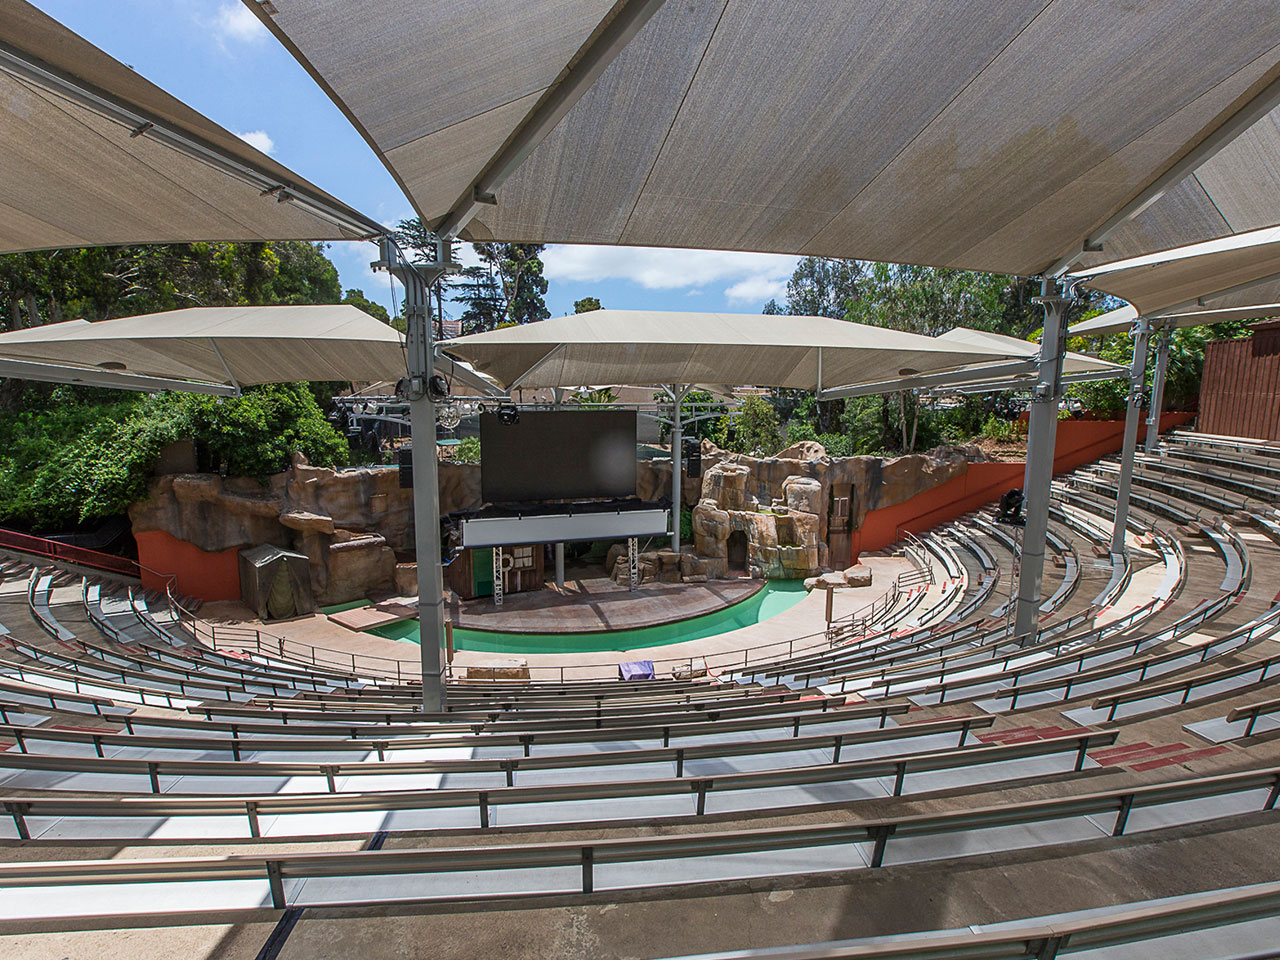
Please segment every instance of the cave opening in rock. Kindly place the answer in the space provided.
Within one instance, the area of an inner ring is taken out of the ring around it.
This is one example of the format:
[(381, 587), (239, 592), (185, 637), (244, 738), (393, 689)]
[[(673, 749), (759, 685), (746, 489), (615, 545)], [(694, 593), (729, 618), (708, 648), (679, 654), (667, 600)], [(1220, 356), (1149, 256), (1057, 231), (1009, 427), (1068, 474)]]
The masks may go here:
[(745, 574), (747, 570), (747, 562), (748, 542), (745, 532), (741, 530), (734, 530), (729, 535), (726, 546), (728, 566), (730, 570), (738, 573)]

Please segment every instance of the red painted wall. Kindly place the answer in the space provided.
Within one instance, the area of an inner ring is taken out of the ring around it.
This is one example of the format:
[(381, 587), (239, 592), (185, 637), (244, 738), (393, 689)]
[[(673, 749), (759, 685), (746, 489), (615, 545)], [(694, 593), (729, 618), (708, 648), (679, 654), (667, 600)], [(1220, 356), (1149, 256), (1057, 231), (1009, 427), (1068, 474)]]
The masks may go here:
[[(972, 463), (964, 474), (895, 506), (869, 511), (861, 527), (852, 534), (852, 561), (856, 562), (860, 552), (881, 549), (901, 539), (904, 532), (920, 533), (998, 499), (1009, 488), (1023, 486), (1025, 461)], [(1120, 450), (1123, 437), (1124, 420), (1106, 421), (1059, 421), (1055, 449), (1054, 474), (1061, 474)], [(1161, 415), (1161, 432), (1189, 422), (1195, 413), (1166, 413)]]
[(238, 560), (238, 547), (219, 552), (207, 552), (186, 541), (180, 540), (163, 531), (135, 533), (142, 581), (145, 588), (165, 592), (166, 575), (176, 575), (175, 593), (207, 601), (238, 600), (241, 596)]

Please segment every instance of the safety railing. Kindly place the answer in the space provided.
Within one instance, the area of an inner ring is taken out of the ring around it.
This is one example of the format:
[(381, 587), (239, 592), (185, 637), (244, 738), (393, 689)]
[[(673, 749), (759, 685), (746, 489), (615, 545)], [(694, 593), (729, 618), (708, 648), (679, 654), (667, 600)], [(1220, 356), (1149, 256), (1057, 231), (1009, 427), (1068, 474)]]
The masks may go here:
[(6, 529), (0, 527), (0, 548), (6, 548), (58, 562), (106, 571), (117, 575), (138, 579), (141, 575), (141, 567), (136, 560), (104, 553)]
[[(934, 933), (895, 935), (892, 942), (857, 940), (809, 944), (802, 948), (792, 947), (722, 952), (686, 956), (669, 960), (879, 960), (1059, 960), (1082, 951), (1094, 957), (1098, 952), (1121, 947), (1117, 957), (1133, 955), (1133, 945), (1161, 938), (1274, 919), (1280, 912), (1280, 882), (1189, 895), (1170, 902), (1125, 905), (1123, 909), (1075, 919), (1027, 920), (1004, 925), (998, 930), (939, 931)], [(1268, 960), (1276, 955), (1269, 950), (1247, 956), (1232, 954), (1239, 960)]]
[[(666, 862), (739, 854), (810, 850), (839, 845), (870, 844), (869, 868), (881, 868), (893, 838), (963, 834), (972, 831), (1075, 818), (1114, 816), (1111, 837), (1123, 836), (1132, 813), (1142, 809), (1267, 790), (1261, 811), (1273, 811), (1280, 789), (1280, 767), (1068, 797), (869, 820), (736, 831), (513, 845), (490, 845), (267, 856), (255, 855), (189, 858), (61, 861), (0, 864), (0, 888), (109, 884), (216, 882), (231, 880), (266, 880), (274, 909), (287, 908), (285, 880), (490, 872), (510, 869), (538, 873), (572, 868), (580, 880), (560, 889), (562, 893), (589, 894), (595, 892), (597, 868), (607, 865)], [(652, 888), (652, 876), (607, 885), (610, 891)], [(474, 902), (474, 890), (461, 889), (429, 900)], [(1232, 805), (1229, 813), (1201, 812), (1191, 818), (1198, 823), (1237, 813)], [(378, 902), (391, 902), (397, 898), (391, 893)], [(817, 864), (812, 873), (825, 872)]]

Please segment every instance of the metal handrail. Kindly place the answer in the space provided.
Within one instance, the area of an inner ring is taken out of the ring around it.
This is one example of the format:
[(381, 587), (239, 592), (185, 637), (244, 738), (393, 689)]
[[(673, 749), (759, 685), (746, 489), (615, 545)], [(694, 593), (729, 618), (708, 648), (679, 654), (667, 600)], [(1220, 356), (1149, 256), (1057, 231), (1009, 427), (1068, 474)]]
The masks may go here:
[[(1071, 953), (1119, 947), (1157, 938), (1263, 920), (1272, 920), (1280, 911), (1280, 882), (1189, 895), (1175, 901), (1127, 905), (1125, 909), (1077, 919), (1027, 920), (1007, 925), (998, 930), (964, 931), (898, 935), (889, 944), (884, 941), (851, 940), (769, 949), (756, 949), (684, 956), (667, 960), (965, 960), (1056, 960)], [(1276, 955), (1270, 951), (1235, 960), (1266, 960)]]
[[(581, 881), (565, 892), (592, 894), (596, 865), (666, 861), (779, 850), (800, 850), (846, 844), (872, 843), (870, 869), (882, 868), (888, 844), (893, 837), (940, 835), (1091, 815), (1115, 814), (1112, 837), (1122, 836), (1133, 810), (1205, 798), (1232, 795), (1264, 788), (1269, 790), (1261, 810), (1273, 811), (1280, 789), (1280, 767), (1061, 798), (878, 819), (736, 831), (567, 842), (540, 842), (511, 846), (489, 845), (443, 848), (182, 858), (29, 862), (0, 864), (0, 888), (113, 883), (202, 882), (247, 879), (268, 880), (273, 908), (288, 907), (284, 879), (339, 878), (509, 870), (581, 869)], [(475, 902), (477, 895), (469, 889), (431, 900)], [(612, 889), (650, 889), (646, 878)]]

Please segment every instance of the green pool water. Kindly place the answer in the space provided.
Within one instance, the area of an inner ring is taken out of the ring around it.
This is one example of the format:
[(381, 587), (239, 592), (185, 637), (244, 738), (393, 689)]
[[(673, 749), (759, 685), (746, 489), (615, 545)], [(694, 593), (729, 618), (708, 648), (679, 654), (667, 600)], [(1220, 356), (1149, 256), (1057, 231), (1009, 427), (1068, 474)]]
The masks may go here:
[[(806, 596), (802, 580), (772, 580), (751, 597), (716, 612), (663, 625), (636, 629), (589, 633), (513, 634), (457, 628), (453, 632), (455, 648), (477, 652), (514, 654), (599, 652), (625, 650), (672, 644), (717, 635), (766, 620), (792, 607)], [(418, 642), (418, 624), (415, 619), (375, 628), (368, 632), (387, 638)]]

